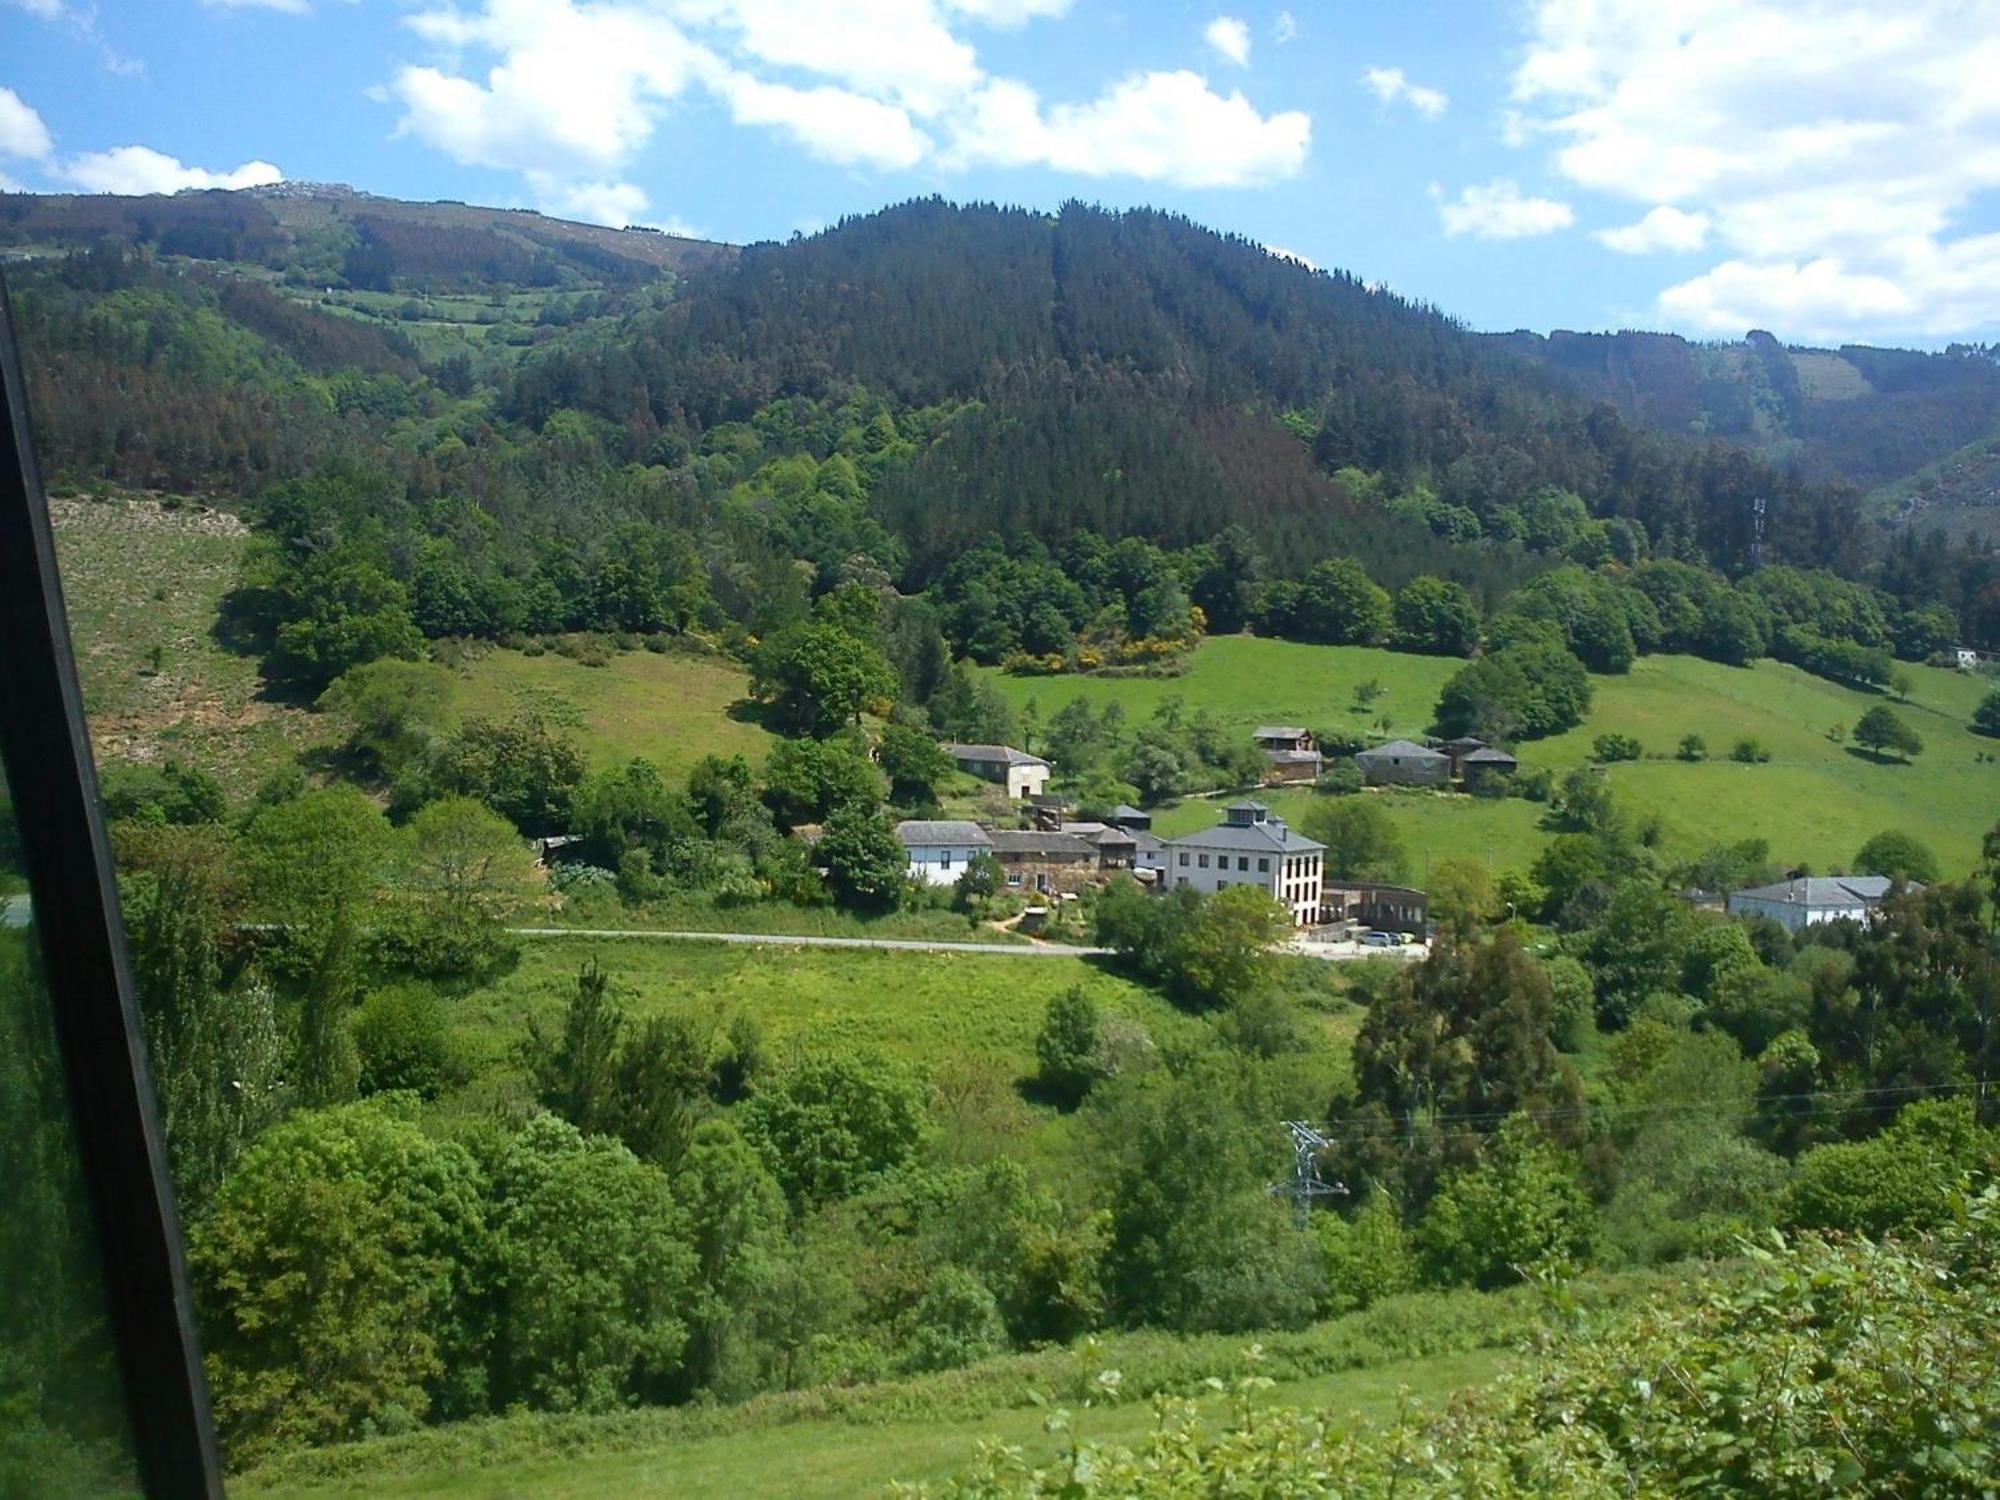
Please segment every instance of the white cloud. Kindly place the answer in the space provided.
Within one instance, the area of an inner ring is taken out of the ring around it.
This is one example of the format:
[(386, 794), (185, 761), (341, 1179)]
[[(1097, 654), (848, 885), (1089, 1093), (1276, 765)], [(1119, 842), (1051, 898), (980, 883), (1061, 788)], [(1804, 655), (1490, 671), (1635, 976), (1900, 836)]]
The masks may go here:
[(984, 164), (1045, 166), (1089, 176), (1119, 175), (1197, 186), (1231, 186), (1291, 175), (1304, 161), (1312, 121), (1297, 110), (1263, 115), (1240, 92), (1218, 93), (1194, 72), (1139, 72), (1111, 84), (1095, 99), (1048, 102), (1020, 80), (987, 74), (957, 26), (1012, 26), (1065, 13), (1071, 0), (480, 0), (457, 4), (431, 0), (405, 24), (434, 54), (403, 66), (380, 95), (400, 105), (398, 132), (444, 151), (459, 161), (519, 171), (553, 212), (572, 197), (602, 218), (631, 201), (631, 164), (673, 109), (702, 96), (719, 102), (737, 125), (774, 129), (821, 161), (883, 171)]
[(1693, 252), (1704, 247), (1712, 222), (1706, 213), (1679, 209), (1669, 205), (1658, 205), (1633, 224), (1596, 232), (1594, 237), (1609, 248), (1627, 254), (1646, 254), (1660, 251)]
[(63, 14), (63, 0), (11, 0), (11, 3), (33, 15), (47, 19), (53, 19)]
[(1032, 19), (1055, 18), (1065, 15), (1071, 7), (1072, 0), (947, 0), (947, 9), (972, 19), (1001, 28), (1017, 27)]
[(563, 182), (532, 173), (529, 179), (543, 210), (559, 217), (616, 227), (641, 222), (649, 202), (648, 195), (636, 185), (624, 182), (585, 181)]
[(304, 14), (310, 10), (309, 0), (202, 0), (202, 4), (211, 8), (224, 9), (265, 9), (294, 14)]
[(1436, 118), (1448, 109), (1449, 99), (1444, 92), (1434, 88), (1412, 84), (1401, 67), (1383, 67), (1369, 66), (1362, 75), (1363, 84), (1386, 106), (1402, 100), (1427, 118)]
[(1481, 239), (1512, 239), (1544, 235), (1570, 226), (1575, 218), (1569, 204), (1544, 197), (1525, 196), (1513, 180), (1495, 179), (1485, 184), (1465, 187), (1455, 201), (1440, 201), (1440, 215), (1447, 234), (1453, 236), (1468, 234)]
[(737, 124), (777, 126), (820, 159), (843, 165), (864, 164), (880, 168), (907, 168), (924, 159), (932, 143), (902, 108), (843, 89), (827, 86), (805, 89), (762, 81), (744, 73), (732, 73), (721, 87)]
[(259, 160), (248, 162), (229, 172), (215, 172), (184, 164), (176, 158), (147, 147), (130, 145), (73, 157), (62, 166), (61, 175), (88, 192), (126, 195), (169, 194), (186, 189), (240, 189), (282, 182), (284, 174), (273, 164)]
[(1276, 244), (1265, 243), (1262, 247), (1267, 253), (1276, 258), (1294, 263), (1308, 270), (1315, 271), (1321, 269), (1318, 263), (1298, 252)]
[(1512, 90), (1520, 138), (1548, 142), (1557, 171), (1580, 188), (1705, 218), (1722, 259), (1708, 272), (1660, 292), (1661, 315), (1707, 332), (1766, 326), (1797, 337), (1940, 337), (2000, 328), (2000, 279), (1978, 280), (1993, 265), (1987, 239), (1963, 222), (1975, 200), (2000, 189), (2000, 0), (1815, 0), (1693, 0), (1667, 7), (1650, 0), (1536, 0)]
[(37, 112), (9, 88), (0, 87), (0, 156), (38, 160), (46, 159), (53, 151), (53, 140), (46, 126)]
[(1239, 18), (1218, 15), (1204, 30), (1204, 39), (1211, 48), (1225, 59), (1239, 66), (1248, 65), (1252, 41), (1247, 24)]
[(389, 87), (405, 109), (397, 130), (423, 140), (463, 163), (543, 173), (552, 178), (600, 178), (621, 168), (651, 136), (661, 107), (686, 90), (697, 68), (715, 64), (673, 24), (649, 9), (621, 5), (584, 7), (573, 0), (493, 0), (473, 16), (454, 9), (419, 12), (407, 22), (419, 35), (451, 51), (488, 50), (500, 57), (479, 81), (434, 67), (405, 66)]
[(1273, 25), (1273, 38), (1280, 45), (1288, 43), (1295, 39), (1298, 34), (1298, 23), (1293, 13), (1289, 10), (1280, 10), (1275, 18)]
[(1194, 72), (1132, 74), (1089, 104), (1057, 104), (1044, 113), (1035, 92), (1020, 83), (998, 81), (982, 91), (952, 153), (954, 161), (1009, 165), (1039, 164), (1092, 177), (1123, 175), (1193, 187), (1235, 187), (1287, 177), (1301, 169), (1310, 143), (1311, 119), (1298, 111), (1262, 117), (1240, 92), (1219, 96)]
[(747, 62), (812, 72), (863, 93), (928, 113), (940, 110), (975, 86), (981, 78), (974, 49), (954, 35), (931, 0), (679, 0), (679, 13), (691, 22), (715, 28)]

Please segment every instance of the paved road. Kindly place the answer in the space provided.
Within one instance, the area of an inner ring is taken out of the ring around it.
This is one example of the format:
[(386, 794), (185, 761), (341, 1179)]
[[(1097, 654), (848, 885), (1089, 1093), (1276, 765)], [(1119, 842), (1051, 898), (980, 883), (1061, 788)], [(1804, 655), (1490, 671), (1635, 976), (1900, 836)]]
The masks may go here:
[[(1109, 948), (1052, 944), (1002, 944), (944, 940), (889, 939), (803, 935), (643, 929), (584, 929), (560, 927), (508, 928), (513, 935), (528, 938), (576, 938), (703, 941), (755, 946), (818, 947), (977, 954), (994, 956), (1055, 958), (1083, 956), (1108, 956), (1114, 951)], [(1350, 943), (1333, 944), (1301, 942), (1291, 945), (1291, 951), (1328, 961), (1349, 961), (1373, 957), (1420, 959), (1428, 953), (1424, 945), (1406, 945), (1393, 948), (1366, 947)]]
[(509, 928), (513, 935), (530, 938), (578, 938), (706, 941), (745, 945), (874, 949), (878, 950), (963, 953), (997, 956), (1053, 958), (1108, 955), (1112, 950), (1099, 947), (1023, 944), (1013, 945), (964, 941), (861, 938), (826, 936), (642, 929), (584, 929), (558, 927), (550, 928)]

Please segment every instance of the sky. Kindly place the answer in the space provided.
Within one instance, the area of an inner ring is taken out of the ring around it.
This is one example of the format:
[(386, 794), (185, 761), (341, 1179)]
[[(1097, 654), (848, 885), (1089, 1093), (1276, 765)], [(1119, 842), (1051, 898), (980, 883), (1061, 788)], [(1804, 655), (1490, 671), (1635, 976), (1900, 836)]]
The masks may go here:
[(147, 192), (296, 180), (340, 182), (390, 197), (456, 199), (742, 242), (783, 238), (919, 195), (1053, 207), (1069, 199), (1169, 208), (1320, 267), (1345, 269), (1486, 329), (1661, 328), (1712, 339), (1765, 328), (1794, 343), (2000, 341), (2000, 0), (1209, 0), (0, 0), (0, 190)]

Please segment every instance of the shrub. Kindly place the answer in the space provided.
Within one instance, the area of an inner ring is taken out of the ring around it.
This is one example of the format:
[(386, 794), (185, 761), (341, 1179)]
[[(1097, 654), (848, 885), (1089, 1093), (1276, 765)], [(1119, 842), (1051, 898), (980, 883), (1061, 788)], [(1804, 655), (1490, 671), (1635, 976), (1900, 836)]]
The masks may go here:
[(1104, 1074), (1101, 1053), (1102, 1040), (1096, 1004), (1079, 984), (1050, 998), (1043, 1026), (1036, 1037), (1035, 1048), (1039, 1065), (1038, 1082), (1043, 1090), (1061, 1104), (1074, 1108)]
[(1677, 758), (1689, 762), (1698, 762), (1706, 759), (1707, 751), (1705, 740), (1700, 734), (1691, 732), (1682, 737), (1677, 748)]
[(1510, 1127), (1502, 1131), (1490, 1161), (1448, 1174), (1419, 1227), (1416, 1240), (1426, 1279), (1436, 1284), (1495, 1287), (1543, 1273), (1570, 1269), (1589, 1260), (1596, 1229), (1596, 1214), (1577, 1180), (1573, 1165), (1553, 1149)]
[(377, 992), (363, 1005), (356, 1020), (355, 1033), (361, 1064), (360, 1087), (370, 1094), (409, 1089), (425, 1098), (434, 1098), (458, 1073), (445, 1005), (433, 990), (416, 986), (401, 986)]
[(1636, 736), (1620, 733), (1607, 733), (1596, 737), (1593, 742), (1591, 758), (1599, 762), (1635, 761), (1641, 758), (1643, 748)]
[(1786, 1222), (1802, 1228), (1850, 1230), (1874, 1235), (1897, 1230), (1932, 1229), (1950, 1220), (1954, 1190), (1972, 1173), (1990, 1174), (2000, 1159), (1993, 1133), (1977, 1125), (1970, 1101), (1934, 1099), (1909, 1104), (1883, 1134), (1863, 1142), (1826, 1145), (1805, 1152), (1798, 1160), (1798, 1175), (1783, 1200)]
[(1313, 1223), (1324, 1268), (1326, 1287), (1319, 1306), (1322, 1316), (1332, 1316), (1365, 1308), (1385, 1297), (1408, 1290), (1415, 1285), (1416, 1266), (1396, 1207), (1385, 1194), (1375, 1193), (1352, 1217), (1333, 1212), (1315, 1213)]
[(1731, 748), (1731, 759), (1737, 762), (1747, 764), (1768, 762), (1771, 757), (1770, 752), (1763, 742), (1755, 737), (1747, 736), (1738, 739)]

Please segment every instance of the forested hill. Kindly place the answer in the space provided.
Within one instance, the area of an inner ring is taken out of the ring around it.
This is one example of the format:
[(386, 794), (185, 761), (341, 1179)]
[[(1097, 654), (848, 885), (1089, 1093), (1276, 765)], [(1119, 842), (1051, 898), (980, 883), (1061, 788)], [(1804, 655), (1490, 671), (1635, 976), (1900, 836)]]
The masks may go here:
[(1614, 402), (1625, 415), (1661, 430), (1735, 442), (1799, 467), (1814, 479), (1845, 481), (1867, 489), (1895, 485), (1968, 445), (2000, 437), (2000, 346), (1955, 345), (1938, 354), (1850, 345), (1835, 350), (1785, 346), (1769, 333), (1753, 332), (1742, 342), (1694, 343), (1675, 335), (1632, 331), (1602, 334), (1556, 331), (1546, 337), (1525, 331), (1491, 336), (1500, 346), (1564, 377), (1586, 396)]
[[(1657, 430), (1436, 310), (1168, 214), (1067, 205), (1054, 214), (924, 199), (849, 220), (817, 235), (740, 249), (455, 205), (400, 205), (343, 190), (293, 188), (142, 199), (0, 197), (0, 237), (23, 328), (45, 460), (55, 483), (203, 495), (241, 506), (290, 559), (347, 559), (405, 603), (423, 635), (679, 628), (761, 638), (846, 581), (937, 591), (951, 648), (986, 659), (1067, 649), (1117, 596), (1130, 639), (1172, 639), (1192, 602), (1213, 629), (1235, 629), (1325, 559), (1351, 558), (1381, 587), (1427, 577), (1463, 584), (1486, 612), (1558, 562), (1626, 569), (1644, 559), (1712, 565), (1734, 578), (1762, 558), (1880, 583), (1903, 607), (1936, 600), (1968, 618), (1992, 570), (1939, 545), (1885, 561), (1852, 486), (1813, 479), (1733, 444)], [(1168, 549), (1176, 561), (1104, 562), (1098, 538)]]
[(1392, 494), (1421, 490), (1439, 508), (1431, 530), (1466, 541), (1484, 534), (1480, 520), (1549, 484), (1586, 496), (1600, 515), (1635, 520), (1655, 548), (1740, 565), (1748, 559), (1753, 496), (1767, 500), (1769, 553), (1802, 562), (1841, 566), (1858, 555), (1855, 514), (1845, 499), (1724, 450), (1647, 435), (1436, 312), (1339, 273), (1314, 273), (1251, 242), (1151, 210), (1115, 214), (1072, 203), (1055, 215), (930, 201), (907, 203), (789, 244), (759, 246), (691, 277), (684, 296), (656, 317), (534, 352), (515, 376), (511, 412), (530, 424), (561, 408), (584, 408), (630, 429), (698, 432), (784, 395), (823, 396), (857, 383), (915, 404), (971, 400), (981, 405), (878, 497), (883, 520), (909, 538), (920, 571), (989, 532), (1032, 531), (1055, 543), (1072, 527), (1141, 534), (1178, 546), (1239, 520), (1282, 549), (1310, 555), (1338, 546), (1390, 571), (1422, 549), (1336, 474), (1347, 469), (1378, 477)]

